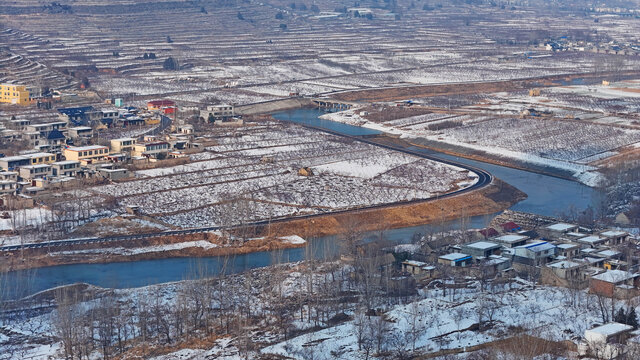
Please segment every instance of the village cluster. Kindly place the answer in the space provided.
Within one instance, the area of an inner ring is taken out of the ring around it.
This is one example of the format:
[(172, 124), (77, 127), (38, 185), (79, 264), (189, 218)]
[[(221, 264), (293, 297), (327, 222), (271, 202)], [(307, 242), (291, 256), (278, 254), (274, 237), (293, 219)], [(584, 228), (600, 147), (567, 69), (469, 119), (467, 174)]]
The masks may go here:
[[(57, 108), (57, 118), (31, 120), (28, 116), (5, 116), (0, 125), (0, 133), (9, 152), (14, 145), (20, 153), (10, 156), (0, 153), (0, 193), (3, 197), (3, 202), (7, 203), (5, 196), (15, 195), (32, 196), (48, 188), (63, 188), (70, 182), (75, 185), (77, 179), (94, 178), (112, 180), (125, 179), (132, 176), (126, 165), (144, 164), (164, 159), (186, 157), (185, 151), (200, 145), (194, 141), (193, 125), (172, 123), (171, 116), (175, 116), (177, 109), (175, 102), (168, 100), (149, 101), (144, 109), (123, 105), (121, 99), (114, 99), (112, 107), (98, 108), (91, 106)], [(203, 116), (211, 123), (215, 121), (237, 125), (243, 122), (234, 116), (233, 105), (214, 105), (197, 114)], [(141, 136), (114, 138), (108, 129), (132, 129), (141, 129)]]

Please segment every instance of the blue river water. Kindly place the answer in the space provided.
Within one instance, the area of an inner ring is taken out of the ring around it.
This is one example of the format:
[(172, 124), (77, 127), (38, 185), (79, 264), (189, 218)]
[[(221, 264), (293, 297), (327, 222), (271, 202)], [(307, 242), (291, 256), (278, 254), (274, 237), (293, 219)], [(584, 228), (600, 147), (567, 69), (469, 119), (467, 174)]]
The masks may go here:
[[(223, 258), (219, 257), (197, 258), (173, 258), (120, 263), (63, 265), (24, 271), (9, 272), (3, 280), (8, 282), (6, 289), (21, 288), (22, 292), (9, 294), (10, 297), (27, 295), (57, 286), (82, 282), (104, 287), (119, 288), (137, 287), (198, 277), (217, 275), (223, 268), (226, 273), (235, 273), (280, 262), (298, 261), (310, 256), (316, 258), (336, 256), (339, 252), (336, 236), (309, 239), (309, 249), (301, 248), (270, 252), (260, 252)], [(599, 196), (598, 191), (576, 182), (554, 177), (496, 165), (484, 163), (434, 152), (426, 149), (412, 148), (433, 155), (467, 164), (484, 169), (527, 194), (528, 198), (514, 205), (510, 209), (549, 216), (555, 216), (573, 210), (583, 210), (589, 206), (596, 207)], [(311, 125), (355, 136), (377, 134), (379, 131), (318, 119), (324, 112), (317, 109), (297, 109), (273, 114), (276, 119)], [(426, 232), (429, 226), (426, 225), (387, 230), (381, 234), (386, 240), (397, 243), (407, 243), (412, 241), (417, 234)], [(476, 228), (484, 227), (491, 219), (491, 215), (472, 217), (465, 226)], [(452, 221), (441, 225), (434, 230), (445, 230), (462, 226), (461, 221)], [(374, 232), (367, 235), (370, 240), (380, 237), (380, 232)]]

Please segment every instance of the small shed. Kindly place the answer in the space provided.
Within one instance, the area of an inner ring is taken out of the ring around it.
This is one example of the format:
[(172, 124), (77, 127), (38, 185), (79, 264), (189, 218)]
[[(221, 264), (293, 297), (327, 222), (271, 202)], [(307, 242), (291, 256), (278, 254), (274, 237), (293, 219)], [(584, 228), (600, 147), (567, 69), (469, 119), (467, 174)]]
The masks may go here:
[(300, 176), (305, 176), (310, 177), (308, 176), (313, 176), (313, 172), (311, 168), (308, 167), (304, 167), (299, 169), (298, 174)]

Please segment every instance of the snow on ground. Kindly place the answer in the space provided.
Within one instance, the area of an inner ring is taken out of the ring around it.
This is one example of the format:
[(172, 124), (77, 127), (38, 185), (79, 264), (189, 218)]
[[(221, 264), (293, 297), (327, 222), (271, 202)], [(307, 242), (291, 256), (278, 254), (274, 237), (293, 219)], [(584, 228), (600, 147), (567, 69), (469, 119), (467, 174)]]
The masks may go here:
[(190, 241), (171, 244), (150, 246), (139, 248), (126, 248), (120, 247), (100, 249), (76, 250), (71, 251), (53, 252), (52, 255), (66, 255), (89, 254), (102, 254), (125, 255), (134, 255), (146, 253), (170, 251), (175, 250), (180, 250), (190, 248), (212, 249), (219, 246), (204, 240), (200, 240), (198, 241)]
[[(143, 214), (154, 216), (168, 224), (181, 227), (221, 226), (226, 214), (239, 208), (228, 209), (228, 200), (240, 199), (253, 209), (250, 220), (256, 221), (281, 217), (305, 215), (372, 205), (423, 199), (461, 187), (470, 186), (475, 182), (463, 169), (354, 141), (347, 141), (339, 137), (309, 129), (277, 123), (249, 126), (235, 130), (232, 137), (225, 128), (214, 134), (217, 145), (209, 146), (201, 156), (192, 156), (193, 162), (181, 165), (136, 171), (136, 180), (93, 187), (92, 192), (117, 198), (121, 206), (138, 206)], [(297, 172), (304, 167), (312, 168), (314, 175), (301, 177)]]
[(52, 214), (50, 210), (40, 207), (36, 207), (31, 209), (27, 209), (10, 211), (6, 211), (8, 218), (0, 218), (0, 231), (7, 230), (12, 230), (29, 227), (36, 227), (44, 224), (51, 218)]
[[(420, 353), (429, 353), (444, 349), (457, 349), (490, 342), (510, 336), (512, 327), (526, 328), (530, 334), (554, 341), (569, 340), (576, 336), (581, 336), (588, 327), (602, 320), (594, 297), (583, 291), (573, 291), (561, 288), (516, 285), (513, 289), (504, 288), (496, 293), (480, 292), (478, 287), (457, 290), (460, 294), (453, 296), (442, 296), (442, 291), (430, 290), (423, 293), (423, 298), (409, 304), (393, 306), (385, 315), (385, 342), (384, 349), (392, 351), (399, 347), (410, 351), (413, 346), (413, 339), (408, 338), (409, 334), (416, 333), (415, 346)], [(263, 348), (262, 353), (279, 355), (303, 360), (309, 358), (355, 359), (365, 359), (365, 351), (359, 351), (357, 341), (360, 327), (375, 326), (382, 318), (374, 316), (370, 317), (356, 314), (352, 320), (340, 325), (313, 332)], [(465, 330), (481, 321), (493, 321), (493, 326), (485, 330)]]

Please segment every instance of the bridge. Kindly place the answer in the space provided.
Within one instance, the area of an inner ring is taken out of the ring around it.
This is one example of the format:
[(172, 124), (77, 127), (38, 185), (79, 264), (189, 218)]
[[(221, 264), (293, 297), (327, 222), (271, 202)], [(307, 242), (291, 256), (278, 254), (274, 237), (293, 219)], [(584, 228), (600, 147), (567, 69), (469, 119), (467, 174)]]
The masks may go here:
[(347, 110), (353, 107), (358, 105), (358, 103), (337, 100), (325, 98), (313, 98), (312, 100), (315, 105), (322, 108), (327, 108), (341, 110)]

